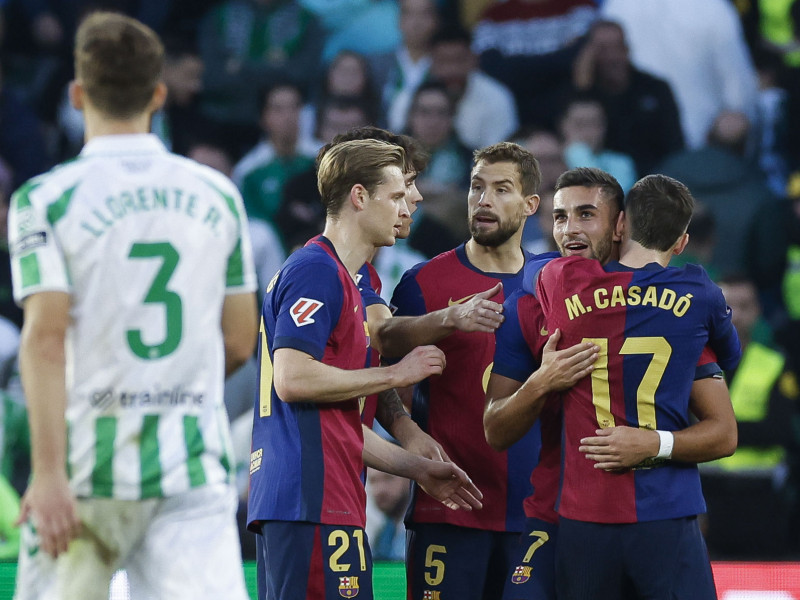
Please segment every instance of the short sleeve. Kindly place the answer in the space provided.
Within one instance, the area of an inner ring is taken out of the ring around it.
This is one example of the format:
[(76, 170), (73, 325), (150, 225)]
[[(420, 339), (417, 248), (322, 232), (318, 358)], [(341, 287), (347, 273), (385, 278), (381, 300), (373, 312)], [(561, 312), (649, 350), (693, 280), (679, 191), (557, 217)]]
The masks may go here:
[(495, 351), (492, 372), (523, 383), (540, 365), (535, 359), (531, 349), (524, 337), (520, 321), (519, 308), (519, 301), (524, 296), (518, 291), (512, 294), (504, 303), (503, 313), (505, 317), (504, 321), (495, 333)]
[(424, 297), (421, 289), (416, 277), (418, 270), (414, 268), (405, 273), (396, 287), (393, 294), (390, 307), (395, 316), (418, 316), (426, 313), (426, 306)]

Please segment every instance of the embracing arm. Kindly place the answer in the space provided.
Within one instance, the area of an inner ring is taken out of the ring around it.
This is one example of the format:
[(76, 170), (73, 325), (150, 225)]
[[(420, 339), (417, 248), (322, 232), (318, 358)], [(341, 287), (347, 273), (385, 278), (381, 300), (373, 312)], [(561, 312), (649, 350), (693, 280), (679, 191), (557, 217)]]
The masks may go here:
[(487, 442), (495, 449), (501, 451), (506, 449), (523, 437), (538, 418), (547, 397), (552, 392), (568, 389), (584, 376), (590, 373), (597, 356), (598, 347), (588, 342), (580, 343), (563, 350), (555, 350), (560, 336), (560, 331), (556, 330), (550, 337), (544, 347), (541, 365), (524, 383), (492, 373), (488, 383), (484, 416), (484, 429)]
[[(673, 432), (674, 443), (671, 460), (694, 463), (710, 461), (733, 454), (737, 444), (737, 425), (727, 386), (723, 379), (712, 377), (695, 381), (692, 387), (690, 409), (699, 421), (682, 430)], [(659, 436), (655, 431), (624, 426), (597, 430), (596, 436), (582, 439), (580, 449), (588, 459), (596, 461), (595, 468), (606, 469), (615, 469), (632, 467), (649, 458), (655, 457), (659, 450)]]
[(66, 470), (67, 452), (65, 413), (67, 401), (65, 378), (65, 338), (70, 319), (69, 313), (70, 301), (68, 294), (60, 292), (41, 292), (28, 297), (25, 302), (24, 313), (25, 317), (20, 346), (20, 373), (27, 403), (31, 436), (32, 478), (22, 500), (19, 522), (32, 518), (39, 534), (43, 550), (55, 557), (66, 550), (70, 541), (78, 532), (79, 524), (74, 496), (70, 489)]

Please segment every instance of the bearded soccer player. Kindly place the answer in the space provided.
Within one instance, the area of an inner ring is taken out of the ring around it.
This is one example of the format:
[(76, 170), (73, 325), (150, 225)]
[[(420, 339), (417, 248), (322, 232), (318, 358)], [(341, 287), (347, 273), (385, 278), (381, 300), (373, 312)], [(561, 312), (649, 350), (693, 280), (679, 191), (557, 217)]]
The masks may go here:
[[(527, 288), (533, 284), (532, 277), (504, 303), (505, 321), (497, 332), (495, 360), (488, 387), (484, 422), (487, 440), (496, 449), (503, 450), (525, 433), (538, 418), (541, 422), (542, 446), (538, 464), (531, 475), (534, 493), (525, 500), (526, 524), (505, 584), (504, 599), (555, 600), (555, 552), (558, 516), (555, 510), (559, 491), (561, 446), (561, 399), (555, 392), (566, 389), (591, 372), (597, 347), (588, 341), (562, 350), (555, 350), (561, 333), (548, 332), (538, 299)], [(616, 227), (624, 200), (622, 189), (611, 175), (595, 168), (578, 168), (563, 173), (557, 181), (553, 212), (553, 237), (563, 256), (581, 256), (605, 263), (619, 256), (619, 238)], [(692, 411), (701, 421), (676, 434), (674, 452), (677, 459), (697, 462), (714, 459), (732, 452), (736, 444), (735, 421), (725, 383), (712, 363), (714, 356), (704, 355), (700, 362), (704, 366), (692, 388)], [(581, 450), (601, 468), (627, 468), (657, 454), (659, 437), (655, 432), (620, 426), (599, 430), (596, 435), (581, 440)]]
[[(484, 495), (484, 509), (467, 514), (442, 511), (416, 488), (406, 522), (409, 531), (407, 559), (409, 597), (438, 596), (471, 599), (499, 597), (511, 550), (523, 525), (522, 500), (529, 492), (528, 477), (538, 454), (538, 432), (533, 432), (511, 449), (500, 454), (488, 446), (483, 435), (482, 417), (485, 389), (494, 350), (494, 336), (490, 333), (455, 333), (437, 342), (446, 357), (449, 368), (415, 386), (411, 417), (442, 446), (447, 455), (468, 472)], [(392, 298), (397, 317), (422, 315), (464, 303), (484, 291), (502, 283), (493, 299), (497, 302), (521, 284), (525, 264), (533, 257), (520, 247), (523, 223), (538, 207), (539, 168), (531, 154), (514, 143), (499, 143), (475, 152), (468, 202), (468, 218), (472, 236), (466, 243), (417, 266), (405, 273)]]
[[(734, 367), (742, 351), (721, 291), (700, 267), (668, 268), (670, 257), (681, 252), (689, 240), (686, 232), (694, 202), (687, 188), (671, 178), (659, 175), (642, 178), (630, 191), (616, 232), (621, 237), (620, 260), (604, 265), (578, 257), (560, 258), (543, 267), (535, 286), (549, 330), (558, 328), (566, 345), (589, 340), (601, 349), (591, 374), (564, 393), (562, 482), (559, 500), (559, 540), (556, 550), (556, 580), (559, 599), (609, 599), (622, 597), (627, 588), (641, 598), (717, 598), (708, 556), (696, 516), (705, 510), (696, 464), (673, 461), (675, 432), (687, 428), (690, 422), (689, 395), (705, 345), (709, 344), (722, 368)], [(657, 455), (640, 470), (600, 470), (579, 450), (583, 440), (600, 428), (613, 428), (619, 424), (656, 431), (660, 441)]]

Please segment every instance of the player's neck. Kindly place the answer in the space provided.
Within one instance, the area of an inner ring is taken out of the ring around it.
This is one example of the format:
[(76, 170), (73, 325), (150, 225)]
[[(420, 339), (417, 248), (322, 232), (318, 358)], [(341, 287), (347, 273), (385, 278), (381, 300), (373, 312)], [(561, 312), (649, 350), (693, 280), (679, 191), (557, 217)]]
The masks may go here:
[(121, 120), (109, 118), (92, 110), (84, 110), (85, 130), (84, 138), (86, 142), (96, 137), (114, 135), (137, 134), (145, 134), (150, 132), (150, 114), (142, 114), (130, 119)]
[(665, 252), (646, 248), (636, 242), (628, 241), (628, 243), (623, 245), (621, 249), (619, 262), (627, 267), (636, 268), (640, 268), (651, 263), (657, 263), (664, 267), (668, 266), (672, 255), (672, 251)]
[(516, 273), (524, 266), (524, 255), (518, 239), (514, 236), (506, 242), (496, 247), (481, 245), (471, 238), (465, 246), (467, 257), (473, 266), (482, 271), (492, 273)]
[(376, 247), (363, 238), (359, 230), (348, 227), (344, 221), (327, 221), (323, 234), (333, 245), (339, 258), (349, 273), (354, 278), (359, 270), (375, 253)]

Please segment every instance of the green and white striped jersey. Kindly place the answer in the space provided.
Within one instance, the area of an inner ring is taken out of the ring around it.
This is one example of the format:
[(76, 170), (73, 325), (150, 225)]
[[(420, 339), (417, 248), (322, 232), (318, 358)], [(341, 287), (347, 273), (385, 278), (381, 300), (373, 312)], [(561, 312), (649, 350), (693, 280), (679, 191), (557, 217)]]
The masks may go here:
[(256, 284), (245, 213), (237, 188), (218, 172), (168, 152), (154, 135), (118, 135), (93, 138), (77, 158), (25, 183), (13, 196), (8, 220), (15, 300), (19, 302), (37, 292), (58, 291), (70, 294), (72, 323), (66, 335), (68, 459), (71, 484), (77, 496), (128, 499), (169, 496), (203, 484), (230, 479), (230, 431), (223, 403), (224, 355), (221, 316), (225, 295), (255, 291)]

